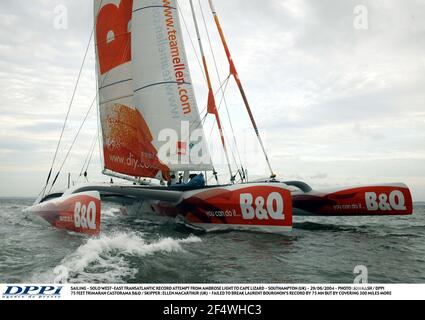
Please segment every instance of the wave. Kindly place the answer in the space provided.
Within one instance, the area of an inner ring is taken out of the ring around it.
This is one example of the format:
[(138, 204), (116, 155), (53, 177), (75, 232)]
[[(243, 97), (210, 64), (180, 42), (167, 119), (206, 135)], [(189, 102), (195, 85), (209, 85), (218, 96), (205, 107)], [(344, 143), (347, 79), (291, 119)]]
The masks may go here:
[(152, 243), (147, 243), (143, 238), (141, 233), (117, 233), (110, 236), (104, 235), (96, 239), (89, 239), (85, 244), (81, 246), (74, 252), (63, 259), (60, 264), (54, 270), (56, 277), (54, 281), (62, 283), (67, 282), (102, 282), (113, 283), (122, 282), (124, 278), (133, 278), (138, 271), (138, 268), (132, 268), (129, 259), (131, 257), (142, 257), (159, 253), (167, 253), (180, 252), (184, 250), (182, 245), (187, 244), (201, 242), (200, 238), (193, 236), (183, 239), (164, 238)]
[(110, 217), (114, 217), (121, 214), (122, 216), (124, 213), (124, 212), (122, 208), (109, 206), (109, 207), (104, 206), (103, 208), (102, 206), (102, 216)]
[(342, 231), (358, 231), (364, 227), (358, 226), (345, 226), (330, 224), (323, 223), (309, 222), (300, 222), (298, 223), (293, 223), (293, 228), (296, 229), (306, 230), (313, 231), (329, 231), (333, 232)]

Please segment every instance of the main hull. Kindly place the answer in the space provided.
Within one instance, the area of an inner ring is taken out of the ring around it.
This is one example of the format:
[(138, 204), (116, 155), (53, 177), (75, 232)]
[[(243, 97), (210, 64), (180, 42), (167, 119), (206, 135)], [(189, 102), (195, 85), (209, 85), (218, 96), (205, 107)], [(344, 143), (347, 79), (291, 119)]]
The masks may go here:
[(160, 214), (165, 215), (182, 216), (188, 224), (208, 230), (246, 230), (271, 233), (286, 233), (292, 231), (292, 203), (290, 189), (284, 184), (278, 184), (260, 183), (258, 184), (241, 184), (205, 189), (201, 189), (185, 192), (180, 202), (176, 204), (161, 202), (153, 206), (155, 211)]

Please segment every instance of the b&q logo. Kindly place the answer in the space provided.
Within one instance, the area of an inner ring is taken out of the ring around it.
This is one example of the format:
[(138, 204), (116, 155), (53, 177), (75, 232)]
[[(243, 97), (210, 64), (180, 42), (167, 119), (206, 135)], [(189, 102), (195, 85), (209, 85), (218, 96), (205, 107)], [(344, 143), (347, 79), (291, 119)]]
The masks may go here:
[(97, 226), (96, 225), (96, 205), (94, 201), (91, 201), (87, 206), (81, 203), (82, 202), (78, 202), (75, 204), (74, 213), (74, 224), (76, 228), (78, 228), (96, 230)]
[(366, 192), (365, 195), (366, 206), (369, 211), (391, 211), (389, 210), (403, 211), (407, 209), (405, 203), (405, 198), (402, 192), (398, 190), (393, 190), (389, 195), (385, 193), (378, 194), (374, 192)]
[(243, 218), (246, 220), (251, 220), (255, 218), (255, 217), (260, 220), (267, 220), (271, 218), (275, 220), (285, 220), (284, 209), (284, 201), (280, 193), (274, 192), (268, 195), (267, 199), (261, 196), (255, 197), (249, 193), (245, 193), (240, 195), (240, 206), (242, 213)]

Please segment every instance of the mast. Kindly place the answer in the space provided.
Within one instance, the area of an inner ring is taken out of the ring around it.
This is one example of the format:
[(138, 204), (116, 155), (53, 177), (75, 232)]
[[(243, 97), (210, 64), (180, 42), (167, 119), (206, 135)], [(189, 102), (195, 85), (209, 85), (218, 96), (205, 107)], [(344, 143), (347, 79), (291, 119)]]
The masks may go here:
[(270, 171), (271, 173), (271, 178), (275, 178), (276, 176), (272, 168), (266, 151), (257, 125), (255, 120), (249, 103), (242, 84), (238, 74), (223, 32), (219, 19), (212, 0), (208, 0), (216, 25), (228, 59), (230, 66), (230, 71), (231, 75), (233, 75), (238, 86), (244, 102), (246, 108), (252, 124), (258, 140), (262, 149), (264, 155)]
[(202, 42), (200, 35), (198, 24), (193, 4), (193, 0), (190, 0), (190, 4), (196, 31), (199, 45), (202, 58), (203, 66), (205, 71), (205, 75), (207, 80), (209, 93), (208, 94), (208, 107), (207, 109), (209, 114), (214, 114), (216, 118), (217, 124), (220, 134), (222, 144), (225, 154), (229, 172), (231, 181), (234, 181), (232, 169), (230, 164), (228, 150), (225, 141), (224, 134), (221, 122), (218, 111), (216, 105), (215, 99), (207, 64)]

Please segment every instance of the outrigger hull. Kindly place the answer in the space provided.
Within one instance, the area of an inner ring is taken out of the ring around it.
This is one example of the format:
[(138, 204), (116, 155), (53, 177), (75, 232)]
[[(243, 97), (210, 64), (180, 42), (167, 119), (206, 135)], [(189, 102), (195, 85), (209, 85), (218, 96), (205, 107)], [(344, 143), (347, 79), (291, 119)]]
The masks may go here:
[(403, 184), (386, 184), (380, 185), (361, 186), (321, 191), (314, 190), (305, 185), (298, 185), (300, 189), (292, 192), (293, 214), (305, 216), (390, 216), (409, 215), (413, 213), (413, 206), (412, 197), (409, 188)]
[(99, 191), (89, 191), (70, 194), (65, 194), (59, 197), (48, 200), (34, 205), (25, 211), (39, 216), (48, 222), (53, 226), (59, 229), (65, 229), (74, 232), (95, 235), (100, 232), (101, 204), (101, 199)]

